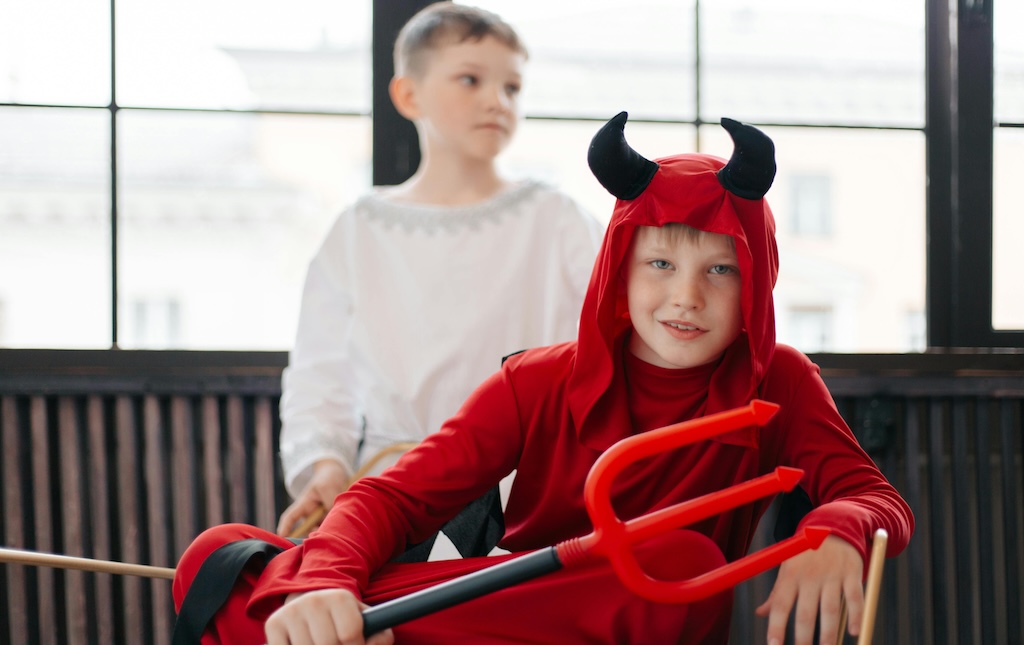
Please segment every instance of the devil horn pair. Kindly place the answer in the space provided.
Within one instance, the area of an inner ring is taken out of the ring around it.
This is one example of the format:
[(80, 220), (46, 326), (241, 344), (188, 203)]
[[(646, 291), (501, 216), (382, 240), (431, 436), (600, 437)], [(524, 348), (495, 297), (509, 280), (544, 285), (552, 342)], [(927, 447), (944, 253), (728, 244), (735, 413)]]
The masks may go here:
[[(658, 170), (658, 164), (645, 158), (630, 147), (624, 136), (624, 127), (628, 115), (624, 110), (607, 122), (593, 137), (588, 153), (588, 163), (597, 180), (615, 197), (625, 200), (635, 199), (645, 190)], [(776, 172), (773, 141), (755, 127), (722, 117), (721, 123), (733, 140), (734, 150), (730, 160), (717, 174), (720, 184), (728, 191), (742, 198), (753, 200), (762, 198), (771, 186)]]

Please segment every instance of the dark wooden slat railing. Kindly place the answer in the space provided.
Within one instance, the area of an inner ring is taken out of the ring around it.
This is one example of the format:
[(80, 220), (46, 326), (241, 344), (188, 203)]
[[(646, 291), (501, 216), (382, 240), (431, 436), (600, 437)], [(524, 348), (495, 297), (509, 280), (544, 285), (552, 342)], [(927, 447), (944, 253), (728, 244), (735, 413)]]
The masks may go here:
[[(204, 527), (230, 521), (242, 521), (270, 528), (286, 500), (275, 455), (278, 429), (277, 402), (285, 354), (178, 352), (101, 352), (0, 350), (0, 420), (3, 442), (0, 477), (3, 488), (0, 531), (5, 546), (102, 559), (173, 567), (182, 551)], [(168, 643), (174, 616), (169, 581), (0, 564), (0, 642), (79, 643)]]
[[(277, 461), (279, 377), (288, 357), (284, 353), (0, 350), (0, 486), (0, 533), (4, 546), (171, 567), (191, 540), (205, 527), (232, 520), (270, 528), (287, 502)], [(918, 530), (905, 554), (886, 563), (874, 642), (881, 644), (1022, 643), (1021, 576), (1024, 571), (1024, 471), (1021, 446), (1024, 433), (1024, 352), (983, 354), (815, 356), (842, 412), (861, 442), (914, 509)], [(169, 581), (0, 564), (0, 642), (79, 643), (168, 643), (173, 617)], [(770, 572), (737, 588), (732, 642), (763, 643), (766, 621), (753, 616), (753, 609), (766, 598), (773, 578)], [(755, 548), (772, 541), (772, 517), (760, 528)]]

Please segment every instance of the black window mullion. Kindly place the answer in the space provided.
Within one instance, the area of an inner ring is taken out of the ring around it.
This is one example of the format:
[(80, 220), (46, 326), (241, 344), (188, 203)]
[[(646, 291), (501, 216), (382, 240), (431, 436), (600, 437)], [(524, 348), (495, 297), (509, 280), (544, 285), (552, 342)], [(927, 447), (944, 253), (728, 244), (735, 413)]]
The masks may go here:
[(927, 177), (926, 200), (926, 299), (927, 343), (929, 347), (946, 347), (952, 344), (954, 264), (951, 260), (954, 250), (952, 166), (953, 107), (951, 101), (954, 73), (949, 24), (948, 3), (944, 0), (928, 0), (926, 7), (926, 171)]
[(118, 232), (118, 178), (117, 121), (116, 64), (117, 60), (116, 43), (116, 0), (110, 0), (110, 100), (109, 104), (110, 140), (110, 176), (109, 181), (110, 215), (111, 299), (111, 348), (118, 348), (118, 307), (119, 303)]
[(926, 7), (927, 39), (927, 198), (927, 306), (928, 346), (934, 348), (969, 347), (1024, 347), (1024, 331), (995, 331), (992, 326), (993, 294), (993, 147), (994, 101), (992, 0), (960, 0), (952, 8), (946, 0), (928, 0)]
[(992, 335), (991, 313), (992, 307), (993, 125), (993, 35), (991, 3), (972, 0), (960, 0), (957, 23), (957, 66), (959, 70), (956, 90), (955, 153), (954, 165), (956, 188), (953, 201), (955, 236), (959, 243), (954, 260), (957, 267), (953, 315), (955, 333), (954, 344), (961, 346), (990, 345), (988, 337)]
[(392, 53), (395, 39), (402, 26), (419, 10), (432, 3), (432, 0), (373, 0), (372, 11), (372, 120), (372, 185), (394, 185), (403, 182), (414, 173), (420, 162), (420, 152), (418, 138), (414, 125), (399, 114), (391, 102), (388, 89), (394, 70)]

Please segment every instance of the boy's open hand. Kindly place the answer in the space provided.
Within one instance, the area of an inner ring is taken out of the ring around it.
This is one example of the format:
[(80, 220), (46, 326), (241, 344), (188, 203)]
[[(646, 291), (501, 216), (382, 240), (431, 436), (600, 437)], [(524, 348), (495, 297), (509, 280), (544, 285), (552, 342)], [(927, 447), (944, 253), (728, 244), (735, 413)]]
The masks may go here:
[(816, 620), (820, 610), (820, 645), (834, 645), (840, 619), (840, 592), (845, 596), (849, 618), (848, 622), (850, 635), (857, 635), (864, 606), (863, 591), (863, 561), (858, 551), (846, 541), (836, 536), (828, 536), (818, 549), (806, 551), (784, 562), (781, 566), (774, 586), (767, 601), (755, 610), (757, 615), (769, 618), (767, 638), (768, 645), (780, 645), (784, 642), (787, 621), (795, 602), (796, 606), (794, 638), (795, 645), (812, 645)]
[(342, 589), (327, 589), (298, 594), (291, 594), (283, 605), (270, 616), (264, 626), (268, 645), (394, 645), (393, 631), (389, 629), (364, 639), (362, 632), (363, 628), (362, 609), (367, 608), (350, 591)]
[(329, 510), (332, 506), (335, 498), (346, 489), (349, 477), (344, 467), (334, 460), (326, 459), (316, 463), (310, 481), (295, 500), (281, 515), (277, 528), (277, 534), (287, 538), (298, 523), (321, 507)]

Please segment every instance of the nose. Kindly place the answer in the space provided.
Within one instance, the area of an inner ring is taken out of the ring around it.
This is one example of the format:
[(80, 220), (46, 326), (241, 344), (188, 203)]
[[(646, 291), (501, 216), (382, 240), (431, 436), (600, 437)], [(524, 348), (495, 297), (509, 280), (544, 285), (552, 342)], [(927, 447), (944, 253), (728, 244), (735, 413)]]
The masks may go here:
[(704, 295), (702, 285), (702, 279), (698, 276), (690, 275), (681, 271), (672, 284), (671, 301), (673, 306), (686, 310), (693, 310), (703, 308), (704, 300)]
[(490, 85), (483, 93), (483, 97), (487, 108), (497, 111), (509, 111), (512, 107), (512, 100), (509, 96), (504, 85), (499, 83), (495, 83)]

